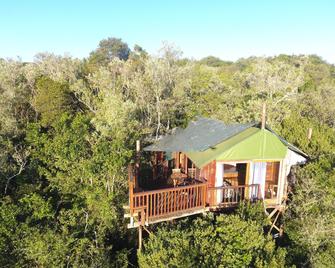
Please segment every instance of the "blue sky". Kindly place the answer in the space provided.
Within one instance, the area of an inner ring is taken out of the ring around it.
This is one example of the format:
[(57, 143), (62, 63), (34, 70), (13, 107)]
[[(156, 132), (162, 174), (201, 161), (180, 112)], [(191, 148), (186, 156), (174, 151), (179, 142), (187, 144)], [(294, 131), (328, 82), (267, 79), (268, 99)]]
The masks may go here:
[(207, 0), (199, 1), (195, 0), (137, 1), (103, 1), (37, 0), (23, 1), (8, 0), (0, 2), (0, 57), (14, 57), (19, 56), (26, 61), (30, 61), (36, 53), (46, 51), (58, 54), (68, 53), (73, 56), (81, 58), (88, 56), (89, 52), (95, 49), (100, 40), (107, 37), (115, 37), (122, 38), (131, 47), (135, 44), (139, 44), (150, 53), (155, 54), (162, 45), (162, 41), (167, 41), (174, 44), (184, 52), (184, 56), (198, 59), (210, 55), (216, 56), (226, 60), (235, 60), (242, 57), (257, 56), (270, 56), (283, 53), (288, 54), (318, 54), (330, 63), (335, 63), (335, 1), (315, 0), (262, 0)]

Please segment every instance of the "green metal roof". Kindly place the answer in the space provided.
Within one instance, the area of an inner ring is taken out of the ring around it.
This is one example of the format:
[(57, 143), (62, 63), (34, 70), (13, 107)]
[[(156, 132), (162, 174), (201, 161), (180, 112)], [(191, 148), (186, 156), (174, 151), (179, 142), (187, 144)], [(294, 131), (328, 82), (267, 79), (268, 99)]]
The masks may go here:
[(257, 124), (256, 123), (240, 124), (233, 124), (227, 125), (222, 122), (218, 120), (211, 119), (205, 118), (198, 118), (198, 120), (190, 122), (188, 126), (184, 129), (177, 128), (172, 134), (164, 137), (153, 144), (144, 148), (145, 151), (155, 151), (178, 152), (203, 151), (225, 140), (230, 138), (235, 135)]
[(198, 120), (192, 122), (184, 129), (178, 128), (170, 135), (164, 137), (153, 144), (144, 148), (145, 151), (183, 152), (187, 154), (190, 159), (194, 162), (196, 166), (201, 167), (213, 160), (231, 161), (238, 160), (275, 160), (284, 158), (288, 148), (306, 158), (309, 156), (278, 135), (266, 125), (266, 129), (260, 129), (260, 123), (236, 124), (225, 125), (223, 122), (217, 120), (204, 118), (198, 118)]
[(195, 165), (200, 168), (214, 160), (220, 161), (232, 161), (255, 160), (280, 160), (285, 158), (287, 151), (287, 147), (271, 132), (265, 129), (261, 129), (254, 127), (252, 127), (238, 134), (233, 137), (218, 144), (214, 147), (208, 149), (202, 152), (190, 152), (186, 153)]

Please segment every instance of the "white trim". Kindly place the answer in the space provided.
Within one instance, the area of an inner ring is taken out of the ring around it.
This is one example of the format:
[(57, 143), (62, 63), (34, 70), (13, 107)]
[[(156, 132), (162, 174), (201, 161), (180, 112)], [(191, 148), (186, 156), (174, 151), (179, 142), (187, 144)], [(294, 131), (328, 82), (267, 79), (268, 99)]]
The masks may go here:
[[(224, 168), (224, 164), (216, 162), (215, 182), (215, 187), (219, 187), (223, 186)], [(217, 204), (220, 204), (222, 202), (223, 196), (223, 190), (217, 190), (216, 193), (216, 200)]]
[(277, 199), (276, 203), (279, 204), (280, 204), (284, 194), (285, 182), (285, 174), (284, 170), (285, 166), (284, 162), (286, 161), (282, 160), (279, 165), (278, 183), (278, 188)]

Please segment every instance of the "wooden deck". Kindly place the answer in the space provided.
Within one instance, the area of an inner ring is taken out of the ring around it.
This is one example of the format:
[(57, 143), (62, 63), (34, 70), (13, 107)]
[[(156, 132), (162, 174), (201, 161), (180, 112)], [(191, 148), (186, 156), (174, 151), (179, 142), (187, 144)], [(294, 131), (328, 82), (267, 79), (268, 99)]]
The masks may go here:
[(236, 207), (238, 203), (244, 200), (249, 200), (254, 201), (259, 199), (259, 185), (257, 184), (238, 186), (220, 187), (208, 188), (207, 183), (199, 183), (186, 186), (182, 186), (150, 191), (134, 192), (132, 188), (130, 189), (129, 204), (129, 213), (125, 216), (130, 218), (130, 223), (127, 228), (133, 228), (142, 225), (148, 225), (154, 223), (160, 222), (202, 213), (211, 210), (216, 210), (221, 208)]

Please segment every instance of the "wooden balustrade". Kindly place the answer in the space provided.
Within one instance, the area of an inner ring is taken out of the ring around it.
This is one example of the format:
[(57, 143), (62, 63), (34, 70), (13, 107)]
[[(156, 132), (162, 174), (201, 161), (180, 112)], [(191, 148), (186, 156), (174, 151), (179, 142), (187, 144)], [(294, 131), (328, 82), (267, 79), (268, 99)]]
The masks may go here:
[(201, 209), (205, 209), (207, 207), (219, 206), (223, 205), (228, 207), (236, 205), (243, 200), (256, 200), (260, 198), (260, 188), (258, 184), (235, 186), (227, 186), (208, 188), (206, 183), (201, 183), (192, 185), (149, 191), (140, 192), (134, 193), (131, 189), (130, 194), (130, 214), (132, 218), (134, 215), (138, 216), (138, 221), (142, 224), (153, 222), (159, 219), (173, 217), (177, 215), (181, 217), (182, 214), (196, 211), (200, 213)]
[(213, 187), (208, 189), (208, 194), (210, 197), (208, 201), (209, 205), (212, 206), (223, 205), (230, 206), (235, 205), (244, 200), (256, 200), (260, 199), (260, 189), (259, 184), (251, 184), (249, 185), (229, 186)]
[(141, 215), (140, 221), (143, 222), (143, 220), (148, 223), (150, 220), (159, 218), (160, 217), (167, 217), (171, 215), (176, 214), (180, 212), (186, 212), (194, 209), (201, 208), (205, 208), (206, 204), (207, 185), (206, 183), (196, 184), (186, 186), (179, 187), (134, 193), (130, 197), (130, 207), (131, 215), (138, 211)]

